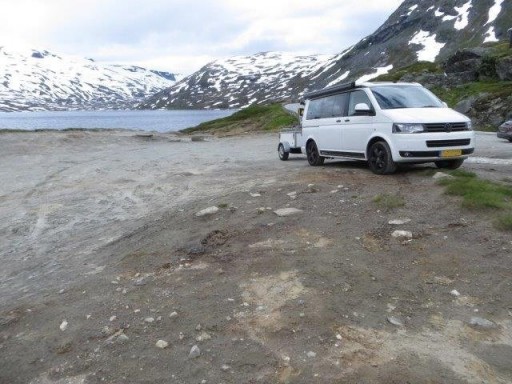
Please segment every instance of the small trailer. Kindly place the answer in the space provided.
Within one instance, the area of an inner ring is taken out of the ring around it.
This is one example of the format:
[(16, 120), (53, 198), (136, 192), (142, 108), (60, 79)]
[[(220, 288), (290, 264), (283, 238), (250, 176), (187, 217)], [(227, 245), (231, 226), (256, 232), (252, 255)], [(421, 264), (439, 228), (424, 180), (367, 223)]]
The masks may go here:
[(301, 147), (304, 145), (304, 141), (301, 127), (297, 126), (292, 128), (282, 130), (279, 134), (278, 154), (280, 159), (284, 161), (289, 159), (289, 153), (296, 154), (301, 154)]

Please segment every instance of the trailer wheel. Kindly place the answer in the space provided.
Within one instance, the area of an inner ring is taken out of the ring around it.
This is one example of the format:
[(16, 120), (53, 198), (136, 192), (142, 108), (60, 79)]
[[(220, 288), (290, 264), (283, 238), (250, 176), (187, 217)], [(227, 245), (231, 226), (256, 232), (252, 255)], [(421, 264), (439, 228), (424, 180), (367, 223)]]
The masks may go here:
[(288, 160), (289, 156), (289, 152), (285, 151), (284, 145), (283, 144), (279, 144), (278, 149), (278, 153), (280, 160), (284, 161)]

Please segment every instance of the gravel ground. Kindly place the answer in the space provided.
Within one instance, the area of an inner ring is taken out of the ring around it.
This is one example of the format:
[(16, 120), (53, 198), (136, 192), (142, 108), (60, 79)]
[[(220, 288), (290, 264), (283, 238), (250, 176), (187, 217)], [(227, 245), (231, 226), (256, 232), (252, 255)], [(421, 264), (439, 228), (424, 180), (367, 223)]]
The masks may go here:
[[(291, 155), (289, 162), (278, 161), (276, 134), (195, 140), (177, 135), (157, 134), (152, 136), (112, 132), (65, 132), (5, 133), (0, 136), (0, 263), (0, 383), (406, 383), (512, 383), (512, 237), (492, 227), (492, 214), (462, 210), (456, 197), (446, 196), (432, 177), (434, 170), (430, 165), (413, 167), (385, 177), (373, 175), (363, 163), (327, 161), (324, 167), (310, 168), (302, 155)], [(512, 183), (512, 145), (489, 134), (478, 134), (478, 151), (463, 166), (486, 178)], [(402, 205), (379, 205), (373, 200), (379, 195), (395, 197)]]

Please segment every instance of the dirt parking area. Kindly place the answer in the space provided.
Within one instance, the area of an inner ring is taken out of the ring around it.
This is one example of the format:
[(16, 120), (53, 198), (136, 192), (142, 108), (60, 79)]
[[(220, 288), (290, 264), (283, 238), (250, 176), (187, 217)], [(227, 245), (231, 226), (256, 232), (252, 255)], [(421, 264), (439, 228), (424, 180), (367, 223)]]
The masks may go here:
[[(259, 135), (192, 141), (187, 137), (160, 134), (149, 137), (127, 132), (48, 132), (1, 134), (0, 139), (0, 263), (0, 384), (180, 383), (512, 383), (512, 235), (495, 229), (489, 214), (463, 210), (457, 197), (445, 195), (433, 176), (433, 165), (417, 166), (390, 176), (374, 176), (363, 163), (327, 161), (323, 167), (309, 167), (303, 156), (292, 156), (288, 162), (278, 161), (276, 135)], [(489, 135), (481, 135), (479, 151), (463, 167), (485, 177), (511, 184), (512, 146)]]

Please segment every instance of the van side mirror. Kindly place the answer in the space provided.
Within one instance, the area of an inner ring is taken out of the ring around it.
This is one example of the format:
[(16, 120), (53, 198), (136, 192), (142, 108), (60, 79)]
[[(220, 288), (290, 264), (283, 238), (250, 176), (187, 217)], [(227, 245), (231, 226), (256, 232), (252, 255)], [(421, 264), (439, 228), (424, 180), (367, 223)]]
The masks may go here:
[(354, 108), (355, 114), (355, 115), (364, 116), (370, 116), (374, 115), (373, 111), (371, 109), (368, 104), (364, 103), (359, 103), (355, 105), (355, 110)]
[(298, 110), (298, 114), (301, 118), (303, 116), (304, 112), (304, 107), (300, 107)]

